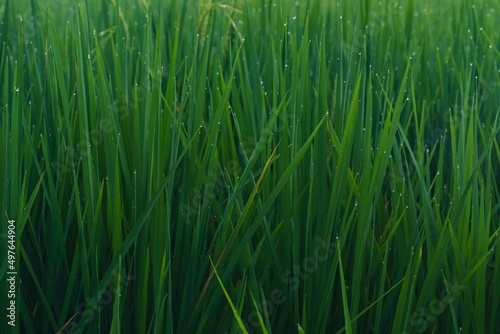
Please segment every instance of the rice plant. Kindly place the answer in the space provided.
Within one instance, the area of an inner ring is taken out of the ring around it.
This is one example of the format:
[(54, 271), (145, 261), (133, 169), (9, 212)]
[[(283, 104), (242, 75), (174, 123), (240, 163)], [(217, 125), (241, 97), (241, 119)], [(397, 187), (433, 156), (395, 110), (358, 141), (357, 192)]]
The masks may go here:
[[(0, 4), (0, 207), (2, 215), (0, 281), (1, 333), (497, 333), (500, 326), (500, 254), (497, 245), (500, 226), (500, 2), (493, 0), (392, 1), (260, 0), (29, 0), (3, 0)], [(14, 300), (14, 320), (8, 316)]]

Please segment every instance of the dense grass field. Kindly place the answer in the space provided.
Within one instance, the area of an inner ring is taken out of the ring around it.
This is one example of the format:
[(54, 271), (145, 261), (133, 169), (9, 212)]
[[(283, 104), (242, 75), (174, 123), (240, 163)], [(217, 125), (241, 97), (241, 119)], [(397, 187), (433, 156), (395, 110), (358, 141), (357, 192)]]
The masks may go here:
[[(0, 203), (1, 220), (0, 307), (2, 333), (500, 333), (500, 118), (500, 2), (496, 0), (388, 1), (348, 0), (170, 0), (1, 0), (0, 5)], [(15, 301), (14, 322), (8, 307)]]

